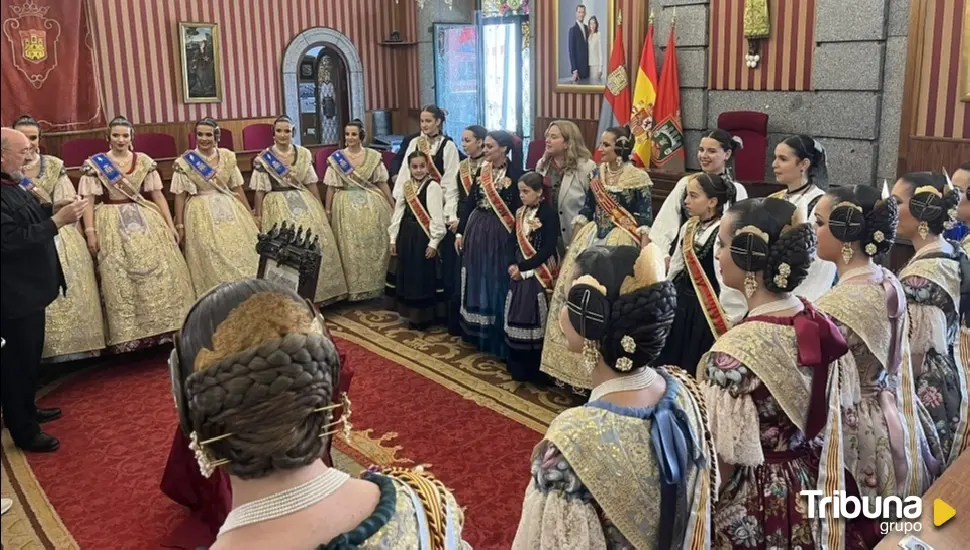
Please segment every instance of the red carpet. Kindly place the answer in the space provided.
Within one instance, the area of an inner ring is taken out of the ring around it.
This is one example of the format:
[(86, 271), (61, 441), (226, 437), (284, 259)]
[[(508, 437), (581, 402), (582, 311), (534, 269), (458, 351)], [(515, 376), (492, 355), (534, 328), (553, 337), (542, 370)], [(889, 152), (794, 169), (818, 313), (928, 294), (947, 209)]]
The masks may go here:
[[(64, 418), (49, 425), (50, 432), (61, 439), (61, 450), (51, 455), (30, 455), (29, 463), (53, 506), (81, 548), (156, 549), (188, 515), (183, 509), (168, 500), (158, 489), (176, 419), (164, 357), (156, 356), (119, 367), (103, 368), (75, 376), (45, 396), (40, 406), (61, 406), (65, 412)], [(508, 548), (514, 536), (529, 471), (529, 455), (541, 434), (459, 395), (390, 360), (347, 341), (338, 342), (356, 372), (351, 392), (354, 430), (372, 429), (372, 439), (392, 431), (398, 435), (385, 446), (400, 446), (396, 456), (429, 467), (455, 494), (466, 510), (465, 538), (477, 549)]]

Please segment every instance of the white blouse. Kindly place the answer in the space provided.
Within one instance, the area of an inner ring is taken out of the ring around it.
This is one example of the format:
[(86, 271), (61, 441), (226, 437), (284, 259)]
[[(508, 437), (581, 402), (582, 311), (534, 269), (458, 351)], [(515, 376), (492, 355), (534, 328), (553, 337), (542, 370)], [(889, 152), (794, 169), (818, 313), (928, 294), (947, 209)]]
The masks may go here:
[[(426, 207), (431, 218), (430, 227), (431, 236), (428, 246), (432, 248), (437, 248), (446, 231), (443, 210), (443, 203), (441, 186), (432, 179), (428, 178), (422, 187), (427, 186), (426, 201)], [(389, 229), (390, 242), (393, 246), (396, 242), (400, 226), (406, 210), (409, 206), (404, 198), (403, 187), (406, 181), (400, 182), (401, 196), (395, 202), (395, 207)]]

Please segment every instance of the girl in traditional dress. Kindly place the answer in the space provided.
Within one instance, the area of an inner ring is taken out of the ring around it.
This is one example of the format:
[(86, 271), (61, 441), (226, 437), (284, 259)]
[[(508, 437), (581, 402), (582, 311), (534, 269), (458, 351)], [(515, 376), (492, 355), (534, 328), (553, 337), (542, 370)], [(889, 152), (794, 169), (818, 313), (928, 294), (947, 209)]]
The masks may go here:
[[(730, 208), (722, 219), (718, 237), (721, 242), (719, 260), (725, 285), (744, 291), (750, 314), (717, 340), (698, 366), (697, 373), (707, 405), (722, 475), (719, 499), (713, 519), (715, 548), (865, 548), (857, 532), (848, 533), (846, 520), (829, 515), (818, 526), (805, 510), (803, 490), (822, 490), (826, 496), (846, 489), (843, 471), (838, 359), (849, 350), (835, 323), (791, 291), (805, 279), (815, 255), (816, 237), (813, 227), (805, 221), (803, 210), (780, 198), (742, 200)], [(821, 445), (814, 443), (821, 434)], [(815, 536), (820, 526), (821, 538)]]
[[(704, 174), (716, 175), (733, 182), (737, 202), (746, 199), (747, 195), (745, 187), (733, 180), (735, 156), (743, 146), (741, 139), (722, 129), (715, 129), (702, 136), (697, 152), (698, 162)], [(650, 241), (656, 244), (671, 257), (676, 251), (681, 230), (691, 217), (684, 206), (687, 196), (687, 185), (694, 175), (688, 175), (681, 178), (665, 200), (657, 214), (649, 234)]]
[[(909, 327), (904, 290), (891, 272), (875, 264), (872, 257), (888, 252), (894, 242), (899, 215), (897, 203), (890, 196), (881, 197), (878, 189), (870, 186), (847, 186), (829, 190), (817, 204), (814, 214), (818, 237), (818, 258), (837, 264), (839, 283), (819, 300), (818, 308), (832, 317), (849, 345), (850, 353), (843, 356), (840, 368), (846, 388), (842, 416), (846, 467), (853, 475), (863, 496), (921, 496), (933, 479), (930, 469), (937, 466), (921, 427), (909, 350)], [(934, 441), (937, 431), (930, 425)]]
[(268, 231), (275, 225), (284, 223), (311, 231), (318, 238), (322, 256), (315, 300), (319, 305), (330, 304), (347, 296), (347, 285), (338, 248), (319, 194), (317, 174), (312, 165), (312, 153), (307, 149), (292, 143), (292, 122), (287, 116), (280, 116), (274, 123), (274, 145), (264, 150), (254, 159), (250, 186), (255, 192), (255, 213), (263, 231)]
[[(785, 140), (776, 147), (772, 164), (772, 168), (777, 182), (788, 188), (771, 195), (774, 198), (782, 198), (804, 209), (810, 220), (814, 215), (815, 206), (824, 194), (823, 187), (827, 187), (827, 168), (825, 150), (819, 142), (810, 136), (804, 135), (796, 135)], [(835, 263), (817, 259), (811, 266), (808, 276), (800, 286), (794, 290), (795, 294), (814, 302), (831, 289), (835, 281), (836, 269)]]
[(355, 478), (321, 461), (327, 442), (337, 433), (349, 438), (352, 407), (346, 394), (338, 394), (340, 359), (321, 316), (296, 293), (264, 280), (247, 280), (221, 284), (204, 296), (193, 307), (186, 318), (170, 360), (171, 377), (181, 428), (192, 443), (201, 473), (209, 477), (218, 467), (228, 473), (232, 489), (232, 508), (221, 528), (212, 549), (315, 548), (438, 548), (446, 550), (469, 548), (462, 540), (463, 512), (449, 489), (423, 468), (374, 468)]
[(175, 161), (170, 191), (175, 195), (175, 221), (196, 293), (200, 295), (219, 283), (256, 276), (259, 258), (255, 248), (259, 231), (250, 209), (242, 176), (237, 165), (235, 152), (218, 147), (220, 129), (216, 120), (204, 117), (195, 125), (197, 149), (187, 151)]
[[(68, 290), (47, 307), (43, 357), (53, 362), (68, 361), (98, 354), (105, 346), (104, 324), (100, 294), (94, 270), (94, 264), (78, 224), (61, 226), (55, 241)], [(77, 197), (74, 186), (66, 174), (62, 160), (56, 157), (39, 154), (40, 125), (31, 116), (25, 115), (15, 120), (13, 127), (26, 135), (31, 147), (30, 160), (23, 170), (26, 177), (22, 184), (43, 202), (73, 201)], [(87, 210), (84, 216), (85, 233), (95, 232), (93, 215)]]
[[(134, 133), (133, 125), (124, 117), (116, 117), (108, 124), (111, 151), (88, 158), (82, 167), (78, 193), (91, 201), (84, 219), (94, 219), (93, 231), (87, 232), (88, 248), (97, 258), (108, 331), (106, 344), (115, 351), (127, 351), (168, 341), (196, 297), (187, 265), (178, 247), (179, 234), (175, 227), (154, 161), (146, 155), (130, 151), (130, 146)], [(101, 204), (92, 207), (95, 195), (103, 198)], [(145, 199), (141, 193), (149, 193), (151, 201)]]
[(460, 321), (464, 339), (477, 345), (479, 349), (503, 359), (508, 355), (504, 340), (504, 308), (509, 285), (508, 260), (512, 253), (509, 246), (515, 223), (515, 214), (521, 204), (517, 184), (522, 173), (520, 151), (514, 147), (513, 136), (506, 131), (490, 131), (485, 141), (485, 160), (466, 200), (455, 241), (455, 250), (462, 255)]
[[(484, 160), (484, 142), (488, 133), (487, 129), (479, 125), (471, 125), (464, 130), (462, 136), (462, 146), (467, 157), (459, 162), (458, 179), (458, 215), (460, 219), (465, 207), (468, 196)], [(461, 256), (456, 252), (452, 254), (453, 246), (441, 246), (441, 257), (453, 256), (456, 264), (443, 271), (443, 275), (449, 278), (445, 285), (448, 302), (448, 333), (453, 336), (461, 336), (460, 312), (461, 304)]]
[(557, 243), (559, 239), (559, 218), (551, 206), (543, 199), (544, 191), (542, 176), (535, 172), (528, 172), (521, 177), (518, 183), (519, 195), (522, 205), (516, 213), (515, 230), (511, 236), (512, 242), (509, 248), (513, 253), (509, 260), (508, 274), (511, 279), (505, 310), (505, 339), (510, 352), (507, 361), (509, 371), (514, 380), (540, 382), (542, 378), (539, 368), (542, 347), (548, 315), (548, 303), (547, 294), (552, 292), (558, 272)]
[[(653, 221), (651, 201), (652, 182), (647, 172), (634, 166), (630, 161), (634, 140), (627, 127), (616, 127), (603, 132), (599, 149), (603, 161), (597, 170), (592, 171), (584, 206), (571, 224), (574, 235), (562, 265), (563, 273), (571, 273), (576, 257), (585, 249), (595, 245), (624, 245), (641, 246), (648, 242), (649, 227)], [(575, 354), (568, 351), (562, 330), (557, 323), (548, 323), (546, 330), (546, 337), (543, 349), (541, 370), (580, 394), (592, 388), (592, 383)], [(550, 305), (550, 311), (559, 311), (564, 305), (568, 290), (561, 279), (557, 284)]]
[(900, 206), (899, 236), (911, 241), (916, 252), (899, 274), (907, 298), (911, 327), (910, 331), (912, 363), (916, 378), (916, 392), (931, 416), (938, 432), (946, 467), (950, 465), (970, 443), (970, 425), (968, 421), (968, 381), (958, 353), (959, 316), (962, 292), (970, 275), (970, 263), (959, 245), (943, 240), (942, 233), (953, 222), (960, 196), (943, 175), (926, 172), (905, 174), (893, 187), (892, 194)]
[(408, 169), (411, 179), (402, 183), (404, 193), (401, 200), (397, 201), (389, 230), (392, 267), (387, 273), (385, 294), (390, 302), (388, 309), (395, 309), (409, 320), (411, 329), (422, 330), (445, 316), (445, 303), (438, 256), (438, 246), (445, 234), (444, 216), (442, 210), (442, 191), (440, 185), (428, 175), (428, 162), (426, 156), (418, 150), (408, 156)]
[(710, 518), (717, 488), (717, 464), (702, 398), (692, 378), (675, 367), (653, 368), (675, 314), (676, 293), (673, 284), (664, 280), (664, 253), (653, 244), (641, 249), (632, 246), (588, 248), (576, 259), (574, 273), (565, 275), (569, 289), (566, 305), (558, 314), (569, 347), (595, 384), (588, 404), (565, 411), (554, 420), (533, 453), (531, 475), (514, 544), (514, 549), (680, 549), (699, 550), (711, 548)]
[(325, 206), (339, 250), (348, 289), (348, 299), (352, 301), (368, 300), (380, 296), (384, 288), (384, 277), (389, 259), (388, 227), (390, 223), (393, 200), (387, 184), (388, 175), (379, 152), (362, 146), (366, 136), (362, 121), (353, 120), (344, 128), (345, 148), (334, 153), (328, 159), (329, 169), (325, 172), (324, 183), (327, 187)]
[(592, 160), (579, 128), (571, 121), (560, 120), (551, 122), (545, 133), (546, 151), (537, 163), (536, 172), (549, 179), (551, 194), (551, 204), (559, 216), (560, 233), (558, 248), (560, 255), (564, 255), (573, 235), (573, 223), (585, 203), (592, 174), (596, 169), (596, 163)]
[(685, 209), (691, 217), (681, 230), (677, 240), (679, 244), (670, 263), (667, 279), (674, 283), (678, 296), (677, 313), (660, 360), (661, 364), (675, 365), (694, 375), (701, 356), (707, 352), (716, 340), (745, 315), (747, 307), (744, 295), (723, 283), (715, 260), (720, 251), (717, 237), (722, 216), (728, 205), (735, 203), (735, 185), (728, 177), (703, 173), (691, 177), (687, 186)]

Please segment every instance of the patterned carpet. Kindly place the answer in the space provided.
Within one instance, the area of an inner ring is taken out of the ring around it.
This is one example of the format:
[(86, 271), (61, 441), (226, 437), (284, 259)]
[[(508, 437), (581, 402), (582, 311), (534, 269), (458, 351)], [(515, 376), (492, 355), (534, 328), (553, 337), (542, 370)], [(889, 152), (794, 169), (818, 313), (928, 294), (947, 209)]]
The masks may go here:
[[(481, 355), (439, 329), (424, 333), (410, 331), (396, 314), (361, 305), (342, 305), (325, 312), (333, 333), (356, 372), (351, 393), (354, 403), (354, 433), (350, 444), (337, 440), (334, 459), (345, 470), (355, 472), (370, 464), (397, 465), (425, 464), (453, 490), (466, 510), (466, 538), (477, 548), (507, 548), (513, 536), (528, 475), (528, 453), (557, 412), (577, 402), (567, 394), (511, 381), (502, 363)], [(112, 548), (159, 548), (168, 530), (188, 515), (156, 489), (175, 421), (162, 351), (128, 365), (87, 369), (59, 380), (45, 389), (41, 404), (64, 406), (66, 417), (51, 425), (51, 432), (62, 438), (62, 450), (52, 455), (31, 455), (28, 460), (13, 447), (6, 432), (2, 435), (3, 496), (15, 499), (15, 507), (2, 518), (2, 548), (101, 548), (109, 540)], [(141, 509), (137, 529), (123, 512), (126, 506)], [(125, 495), (140, 495), (137, 502), (125, 502)]]

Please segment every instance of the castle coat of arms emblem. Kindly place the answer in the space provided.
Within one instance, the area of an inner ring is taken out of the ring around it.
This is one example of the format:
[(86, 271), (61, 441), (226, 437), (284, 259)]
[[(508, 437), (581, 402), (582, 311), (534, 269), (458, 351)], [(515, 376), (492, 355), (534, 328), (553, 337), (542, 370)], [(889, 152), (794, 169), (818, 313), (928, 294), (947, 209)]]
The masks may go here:
[(51, 7), (38, 5), (32, 0), (27, 0), (22, 4), (9, 6), (10, 12), (3, 21), (3, 33), (10, 45), (12, 58), (3, 62), (11, 61), (33, 88), (40, 89), (53, 69), (57, 67), (57, 54), (56, 45), (61, 33), (61, 26), (59, 21), (45, 17)]

